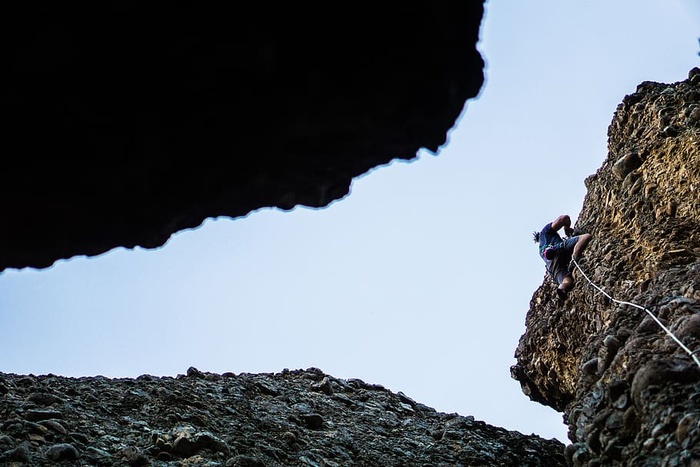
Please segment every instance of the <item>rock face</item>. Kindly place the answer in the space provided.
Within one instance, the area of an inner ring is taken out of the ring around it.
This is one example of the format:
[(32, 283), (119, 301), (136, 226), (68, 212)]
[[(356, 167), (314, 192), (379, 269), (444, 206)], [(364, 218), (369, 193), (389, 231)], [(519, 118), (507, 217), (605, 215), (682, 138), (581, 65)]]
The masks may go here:
[(564, 466), (564, 445), (556, 440), (546, 440), (491, 426), (470, 417), (440, 413), (407, 397), (357, 379), (343, 380), (331, 377), (316, 369), (286, 371), (276, 374), (213, 374), (190, 368), (185, 375), (162, 378), (144, 375), (134, 379), (110, 379), (102, 377), (68, 378), (51, 375), (35, 376), (0, 374), (0, 465), (195, 466), (414, 466)]
[(4, 192), (3, 227), (0, 231), (0, 268), (46, 268), (59, 259), (97, 255), (117, 247), (159, 248), (177, 231), (197, 227), (209, 217), (240, 217), (260, 208), (275, 207), (287, 210), (299, 205), (322, 207), (346, 195), (353, 178), (395, 159), (413, 159), (421, 148), (437, 152), (469, 98), (476, 97), (483, 83), (483, 60), (476, 48), (484, 8), (483, 1), (439, 3), (418, 0), (398, 6), (373, 3), (333, 4), (332, 9), (297, 2), (193, 5), (176, 3), (98, 2), (87, 7), (45, 2), (16, 2), (6, 10), (6, 33), (3, 156), (0, 184)]
[(564, 412), (569, 428), (568, 458), (575, 465), (700, 466), (700, 271), (700, 69), (694, 67), (686, 80), (671, 84), (644, 82), (618, 106), (608, 132), (608, 157), (600, 169), (586, 180), (588, 192), (574, 230), (594, 234), (575, 275), (577, 284), (568, 301), (559, 306), (554, 291), (555, 284), (547, 277), (532, 298), (524, 332), (515, 353), (517, 360), (511, 375), (521, 383), (524, 393), (534, 400)]

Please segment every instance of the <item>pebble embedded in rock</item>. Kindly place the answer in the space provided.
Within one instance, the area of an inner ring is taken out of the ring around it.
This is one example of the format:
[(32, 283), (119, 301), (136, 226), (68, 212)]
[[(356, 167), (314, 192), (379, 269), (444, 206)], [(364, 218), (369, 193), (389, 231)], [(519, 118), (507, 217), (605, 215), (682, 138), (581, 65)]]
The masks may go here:
[(45, 454), (47, 458), (56, 461), (65, 461), (76, 460), (79, 456), (79, 451), (71, 444), (65, 443), (61, 443), (50, 446), (47, 450)]

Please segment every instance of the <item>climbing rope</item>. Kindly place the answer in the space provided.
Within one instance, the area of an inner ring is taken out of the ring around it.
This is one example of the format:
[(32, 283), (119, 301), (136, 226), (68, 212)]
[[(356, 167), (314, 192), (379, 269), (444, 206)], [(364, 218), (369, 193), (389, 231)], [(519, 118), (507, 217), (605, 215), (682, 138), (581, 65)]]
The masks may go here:
[(700, 367), (700, 360), (696, 354), (700, 353), (700, 349), (692, 351), (685, 345), (652, 313), (646, 308), (642, 306), (629, 302), (617, 300), (615, 299), (594, 283), (583, 271), (577, 262), (572, 258), (571, 260), (582, 275), (589, 283), (592, 286), (603, 294), (613, 302), (623, 305), (631, 306), (642, 310), (646, 312), (684, 351), (688, 353), (698, 366)]

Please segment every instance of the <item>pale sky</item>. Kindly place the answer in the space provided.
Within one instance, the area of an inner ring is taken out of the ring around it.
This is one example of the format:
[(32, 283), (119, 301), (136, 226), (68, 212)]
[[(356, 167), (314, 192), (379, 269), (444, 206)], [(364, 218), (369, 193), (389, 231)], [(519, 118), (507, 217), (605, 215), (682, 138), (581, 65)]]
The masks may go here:
[(176, 235), (160, 250), (116, 250), (95, 258), (74, 258), (43, 270), (8, 270), (0, 275), (0, 372), (41, 375), (135, 377), (144, 374), (173, 377), (193, 366), (208, 372), (256, 373), (315, 367), (337, 378), (358, 378), (404, 394), (441, 412), (470, 415), (489, 424), (568, 443), (561, 414), (529, 400), (509, 373), (533, 293), (543, 281), (544, 268), (530, 234), (563, 212), (578, 217), (585, 195), (584, 179), (599, 168), (607, 155), (607, 130), (617, 105), (643, 81), (681, 82), (699, 61), (700, 3), (690, 0), (538, 1), (488, 1), (478, 47), (486, 62), (486, 81), (479, 97), (469, 102), (444, 147), (436, 155), (425, 153), (412, 163), (398, 162), (375, 170), (353, 182), (351, 194), (324, 209), (260, 210), (244, 218), (209, 220), (202, 227)]

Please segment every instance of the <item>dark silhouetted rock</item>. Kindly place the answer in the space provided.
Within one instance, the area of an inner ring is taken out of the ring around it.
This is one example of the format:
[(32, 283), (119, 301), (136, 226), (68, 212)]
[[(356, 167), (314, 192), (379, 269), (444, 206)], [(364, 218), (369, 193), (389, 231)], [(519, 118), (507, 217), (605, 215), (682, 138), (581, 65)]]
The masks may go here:
[(347, 3), (324, 6), (309, 3), (219, 2), (213, 4), (98, 2), (88, 6), (46, 2), (15, 2), (7, 10), (4, 86), (3, 168), (0, 177), (4, 195), (3, 226), (0, 232), (0, 268), (48, 267), (61, 258), (98, 255), (117, 247), (159, 248), (177, 231), (198, 227), (209, 217), (239, 218), (266, 206), (288, 210), (300, 205), (320, 208), (347, 195), (353, 178), (398, 159), (412, 160), (420, 149), (438, 151), (469, 99), (478, 95), (483, 83), (483, 60), (476, 47), (484, 8), (482, 1), (440, 3), (421, 1), (402, 4)]

